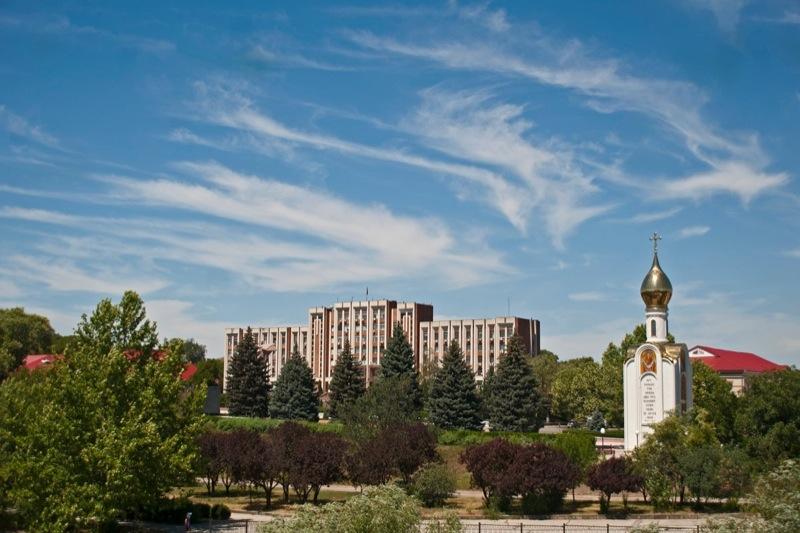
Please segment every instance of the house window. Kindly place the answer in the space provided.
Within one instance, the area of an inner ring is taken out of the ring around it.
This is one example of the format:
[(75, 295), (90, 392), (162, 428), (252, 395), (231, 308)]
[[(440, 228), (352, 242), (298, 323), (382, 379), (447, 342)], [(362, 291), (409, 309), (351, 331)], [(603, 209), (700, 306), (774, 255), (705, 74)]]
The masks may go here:
[(656, 322), (655, 320), (651, 320), (651, 337), (655, 337), (656, 335)]

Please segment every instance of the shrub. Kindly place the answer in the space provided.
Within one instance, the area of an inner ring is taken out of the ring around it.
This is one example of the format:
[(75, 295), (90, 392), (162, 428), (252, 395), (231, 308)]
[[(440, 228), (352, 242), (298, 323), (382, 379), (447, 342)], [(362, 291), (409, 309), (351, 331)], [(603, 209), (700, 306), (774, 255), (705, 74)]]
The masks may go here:
[(503, 506), (504, 500), (509, 499), (515, 494), (512, 471), (515, 466), (518, 446), (504, 439), (498, 438), (489, 442), (468, 447), (460, 456), (460, 461), (470, 473), (472, 485), (481, 489), (487, 505), (491, 504), (493, 497), (496, 504)]
[(266, 523), (260, 526), (260, 533), (294, 533), (300, 531), (312, 531), (316, 533), (368, 533), (373, 532), (418, 533), (421, 519), (419, 505), (416, 499), (405, 494), (404, 490), (394, 486), (366, 488), (362, 494), (353, 497), (342, 503), (334, 503), (319, 507), (304, 506), (290, 519)]
[(523, 511), (527, 514), (546, 514), (556, 511), (560, 508), (564, 495), (568, 489), (574, 487), (580, 479), (581, 473), (580, 469), (561, 451), (540, 443), (518, 447), (515, 464), (512, 474), (514, 478), (515, 492), (523, 496)]
[(634, 470), (632, 461), (627, 458), (610, 458), (591, 467), (587, 476), (587, 484), (593, 490), (599, 490), (605, 497), (607, 506), (609, 504), (612, 494), (625, 491), (630, 492), (635, 492), (640, 490), (643, 480)]
[(455, 494), (456, 486), (456, 480), (454, 475), (445, 464), (429, 463), (418, 470), (413, 477), (412, 481), (411, 492), (419, 498), (426, 507), (442, 506), (447, 499)]

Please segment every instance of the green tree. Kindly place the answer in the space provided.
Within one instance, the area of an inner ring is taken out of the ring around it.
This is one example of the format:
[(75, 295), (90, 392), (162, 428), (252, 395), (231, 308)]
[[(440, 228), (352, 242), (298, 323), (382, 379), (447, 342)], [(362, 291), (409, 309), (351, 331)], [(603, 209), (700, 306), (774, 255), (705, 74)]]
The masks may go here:
[(432, 422), (438, 427), (450, 429), (477, 429), (481, 428), (480, 411), (480, 400), (478, 396), (473, 372), (465, 362), (462, 351), (456, 341), (452, 341), (444, 357), (441, 369), (435, 374), (428, 401), (428, 413)]
[(158, 345), (157, 324), (147, 319), (144, 305), (138, 294), (132, 291), (126, 291), (118, 304), (113, 304), (110, 299), (101, 299), (90, 318), (84, 313), (75, 331), (75, 341), (67, 347), (67, 354), (71, 348), (81, 351), (92, 350), (102, 354), (110, 353), (114, 349), (137, 352), (142, 358), (150, 358)]
[(183, 339), (178, 338), (168, 339), (165, 338), (162, 342), (162, 349), (173, 344), (180, 347), (180, 354), (183, 360), (188, 363), (198, 363), (206, 359), (207, 351), (206, 346), (197, 342), (193, 338)]
[(402, 425), (419, 419), (419, 409), (414, 403), (410, 390), (412, 386), (408, 376), (384, 378), (375, 381), (367, 390), (365, 394), (352, 403), (344, 407), (340, 415), (344, 425), (344, 429), (348, 437), (357, 442), (364, 442), (374, 437), (387, 428)]
[(600, 390), (601, 386), (600, 379), (601, 375), (599, 365), (590, 357), (566, 360), (560, 364), (558, 373), (552, 387), (552, 408), (555, 415), (564, 420), (576, 420), (585, 424), (589, 416), (601, 406)]
[(415, 369), (413, 349), (399, 323), (394, 326), (392, 337), (388, 341), (381, 359), (379, 377), (381, 379), (399, 377), (407, 378), (409, 385), (409, 392), (413, 403), (418, 410), (422, 405), (421, 392), (419, 386), (417, 373)]
[(271, 400), (271, 415), (276, 418), (291, 420), (300, 419), (300, 420), (317, 421), (319, 410), (319, 400), (313, 374), (306, 361), (295, 347), (294, 351), (283, 367), (276, 381)]
[(56, 335), (47, 318), (39, 315), (26, 313), (23, 308), (11, 308), (9, 309), (0, 309), (0, 382), (4, 379), (8, 374), (20, 366), (26, 355), (34, 354), (51, 353), (51, 346)]
[(724, 443), (729, 443), (733, 441), (735, 436), (734, 429), (735, 420), (738, 407), (738, 399), (732, 391), (730, 383), (702, 362), (696, 361), (692, 364), (693, 378), (692, 382), (693, 396), (693, 403), (696, 408), (705, 409), (709, 414), (710, 420), (715, 426), (719, 440)]
[[(38, 531), (88, 530), (117, 517), (120, 513), (152, 506), (171, 489), (192, 481), (195, 459), (195, 440), (202, 423), (202, 387), (188, 391), (179, 378), (183, 363), (172, 354), (161, 360), (143, 356), (133, 357), (116, 345), (106, 326), (120, 323), (121, 308), (109, 303), (98, 306), (90, 319), (84, 319), (81, 327), (82, 341), (79, 346), (72, 346), (63, 360), (42, 371), (15, 374), (0, 386), (0, 487), (7, 487), (7, 496), (27, 530)], [(144, 309), (135, 293), (126, 293), (126, 306)], [(90, 338), (104, 341), (92, 345)]]
[(552, 387), (558, 372), (559, 365), (558, 356), (547, 350), (542, 350), (535, 356), (528, 359), (534, 375), (537, 379), (542, 397), (542, 401), (549, 416), (551, 412), (552, 402)]
[(197, 367), (196, 373), (192, 376), (191, 380), (191, 384), (222, 385), (223, 381), (224, 365), (223, 359), (217, 358), (211, 358), (202, 360), (196, 363)]
[(800, 457), (800, 371), (793, 369), (765, 373), (753, 377), (740, 400), (735, 423), (736, 430), (749, 454), (769, 468), (783, 459)]
[(268, 372), (268, 363), (258, 349), (252, 330), (248, 327), (243, 337), (237, 345), (228, 363), (227, 384), (227, 394), (230, 415), (243, 416), (265, 417), (269, 414), (270, 394), (270, 384)]
[(329, 397), (329, 413), (332, 418), (337, 418), (342, 409), (364, 395), (366, 390), (364, 370), (359, 361), (353, 356), (350, 345), (349, 340), (346, 340), (344, 346), (337, 359), (332, 374)]
[(537, 381), (527, 361), (522, 341), (517, 335), (508, 340), (506, 354), (500, 358), (492, 384), (489, 409), (490, 421), (493, 429), (511, 431), (536, 431), (543, 425), (543, 408)]
[[(554, 441), (553, 446), (563, 452), (570, 460), (574, 464), (579, 468), (581, 474), (579, 481), (585, 480), (588, 468), (596, 462), (598, 458), (594, 434), (584, 431), (576, 431), (570, 430), (557, 434)], [(574, 486), (572, 490), (573, 496), (573, 502), (575, 499)]]

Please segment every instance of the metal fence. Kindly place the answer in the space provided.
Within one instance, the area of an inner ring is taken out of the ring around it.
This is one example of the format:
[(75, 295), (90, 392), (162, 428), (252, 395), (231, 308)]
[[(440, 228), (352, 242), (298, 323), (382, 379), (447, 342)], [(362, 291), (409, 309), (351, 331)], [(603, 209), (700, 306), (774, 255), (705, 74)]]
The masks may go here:
[[(598, 524), (592, 525), (570, 524), (529, 524), (521, 523), (517, 525), (513, 524), (480, 523), (462, 524), (461, 533), (626, 533), (634, 529), (642, 527), (646, 524), (634, 525), (624, 525)], [(700, 533), (705, 530), (700, 526), (669, 526), (656, 524), (657, 531), (667, 533)]]

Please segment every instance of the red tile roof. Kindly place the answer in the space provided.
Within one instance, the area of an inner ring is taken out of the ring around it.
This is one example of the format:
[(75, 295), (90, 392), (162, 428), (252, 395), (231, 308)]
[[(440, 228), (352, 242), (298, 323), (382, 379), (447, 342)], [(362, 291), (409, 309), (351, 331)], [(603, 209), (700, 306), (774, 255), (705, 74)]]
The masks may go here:
[[(690, 356), (695, 361), (700, 361), (716, 371), (722, 373), (760, 373), (785, 369), (787, 365), (780, 365), (772, 362), (752, 353), (735, 351), (700, 345), (689, 350)], [(713, 357), (692, 357), (691, 353), (695, 348), (699, 348), (713, 355)]]
[(188, 381), (194, 376), (198, 369), (197, 365), (193, 363), (189, 363), (185, 368), (181, 374), (179, 378), (183, 381)]
[(24, 357), (23, 361), (23, 365), (26, 370), (31, 371), (52, 363), (62, 357), (61, 355), (49, 354), (32, 354)]

